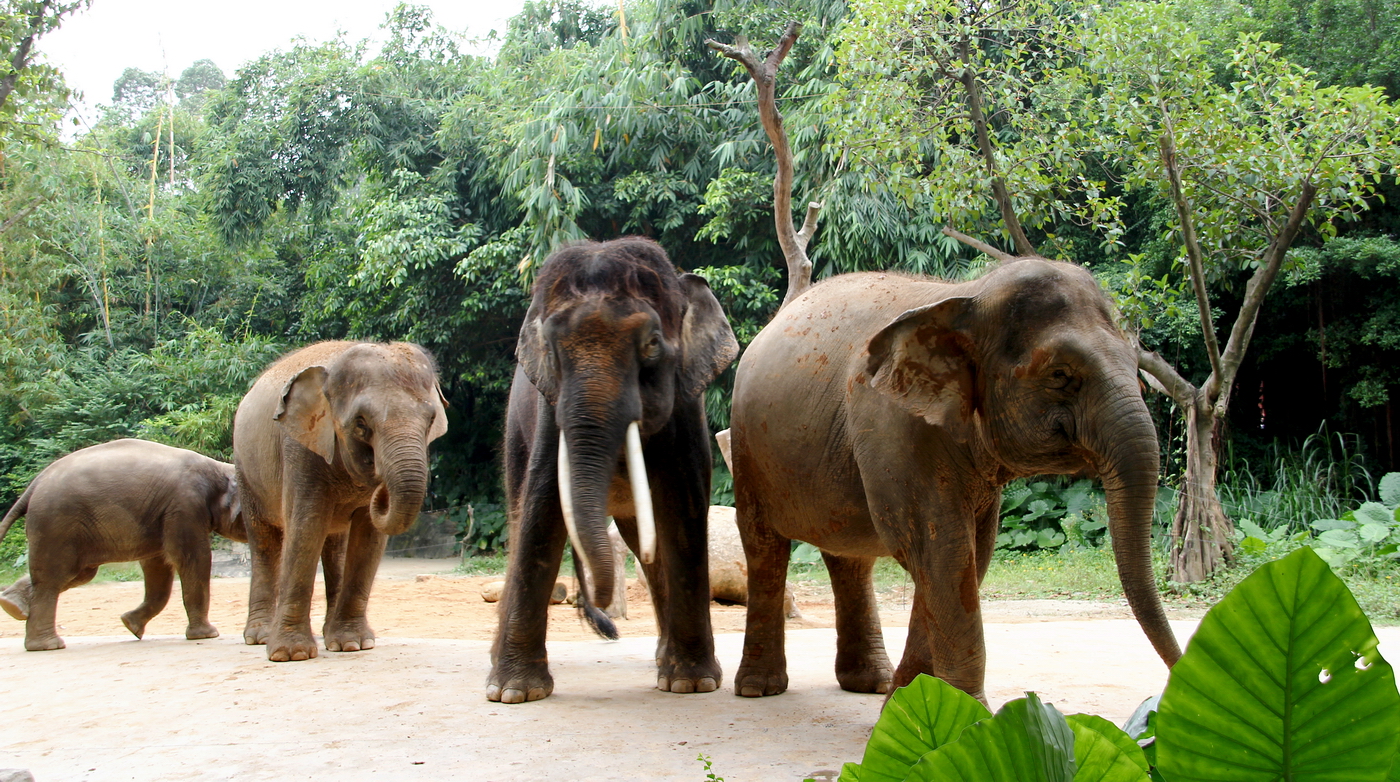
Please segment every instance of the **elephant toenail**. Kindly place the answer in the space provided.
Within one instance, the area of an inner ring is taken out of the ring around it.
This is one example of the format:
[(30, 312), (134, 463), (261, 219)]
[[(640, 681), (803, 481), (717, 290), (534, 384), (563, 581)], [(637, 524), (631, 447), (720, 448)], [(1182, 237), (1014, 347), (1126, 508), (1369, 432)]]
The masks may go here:
[(502, 697), (501, 688), (495, 685), (489, 685), (486, 690), (486, 696), (489, 702), (500, 702)]
[(718, 683), (713, 677), (702, 677), (697, 683), (695, 692), (705, 693), (712, 692), (718, 689)]
[(693, 680), (687, 679), (680, 679), (672, 682), (670, 691), (674, 693), (693, 693), (695, 690), (695, 684)]
[(503, 703), (514, 704), (525, 702), (525, 693), (518, 689), (510, 688), (512, 689), (506, 689), (502, 692), (500, 701)]

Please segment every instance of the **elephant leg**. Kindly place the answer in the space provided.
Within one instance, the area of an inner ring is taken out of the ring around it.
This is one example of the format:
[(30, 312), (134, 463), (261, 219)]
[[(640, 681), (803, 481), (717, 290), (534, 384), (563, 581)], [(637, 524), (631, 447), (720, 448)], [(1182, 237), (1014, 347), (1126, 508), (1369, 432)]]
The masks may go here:
[(347, 534), (327, 537), (327, 547), (332, 538), (342, 538), (345, 548), (343, 556), (344, 580), (337, 592), (333, 608), (328, 614), (323, 631), (325, 647), (328, 651), (349, 652), (372, 649), (375, 645), (375, 636), (367, 621), (366, 612), (368, 599), (377, 569), (387, 542), (387, 536), (373, 527), (367, 509), (361, 508), (352, 513), (350, 528)]
[[(894, 687), (902, 687), (909, 683), (920, 673), (935, 675), (985, 703), (985, 643), (978, 592), (977, 561), (972, 545), (956, 545), (950, 540), (945, 549), (941, 545), (938, 552), (925, 555), (923, 564), (911, 569), (915, 582), (915, 597), (910, 616), (910, 627), (904, 655), (894, 677)], [(952, 571), (951, 578), (940, 575)]]
[(244, 642), (250, 645), (266, 644), (271, 633), (272, 621), (276, 611), (283, 544), (283, 531), (278, 527), (245, 513), (251, 569), (248, 618), (244, 630)]
[(163, 553), (142, 559), (140, 563), (143, 572), (145, 589), (144, 598), (141, 604), (121, 616), (122, 623), (138, 639), (143, 638), (147, 623), (164, 609), (168, 602), (172, 592), (174, 577), (174, 571)]
[(321, 555), (321, 564), (328, 618), (333, 612), (344, 575), (346, 564), (346, 553), (349, 533), (338, 533), (327, 536)]
[(648, 457), (647, 466), (657, 517), (657, 557), (662, 567), (658, 578), (666, 584), (660, 604), (665, 623), (665, 644), (658, 667), (657, 686), (659, 690), (676, 693), (703, 693), (717, 691), (723, 672), (714, 652), (708, 560), (708, 524), (710, 459), (709, 436), (699, 405), (692, 409), (677, 407), (672, 427), (653, 437), (646, 450), (663, 458)]
[(32, 585), (29, 575), (25, 574), (2, 592), (0, 592), (0, 608), (16, 620), (24, 621), (28, 618), (30, 605), (32, 597)]
[[(650, 565), (643, 563), (639, 555), (636, 559), (639, 575), (645, 586), (652, 604), (656, 622), (658, 639), (654, 658), (659, 667), (666, 654), (669, 636), (669, 617), (665, 609), (667, 603), (667, 581), (659, 558), (655, 559)], [(618, 530), (627, 546), (635, 553), (641, 550), (634, 517), (620, 516), (615, 518)]]
[(841, 688), (849, 692), (888, 693), (892, 689), (893, 669), (885, 649), (872, 575), (876, 557), (839, 557), (823, 551), (823, 558), (831, 578), (835, 605), (837, 640), (836, 675)]
[[(40, 577), (33, 580), (26, 626), (25, 648), (29, 651), (55, 650), (65, 648), (65, 644), (56, 631), (56, 608), (58, 596), (61, 590), (59, 586), (60, 580)], [(67, 583), (66, 577), (60, 582)]]
[(191, 534), (179, 546), (175, 559), (181, 584), (182, 598), (187, 617), (186, 639), (193, 640), (219, 637), (218, 629), (209, 621), (210, 583), (212, 567), (212, 555), (204, 536)]
[(735, 678), (735, 694), (744, 697), (756, 697), (776, 695), (786, 691), (788, 684), (785, 650), (785, 621), (783, 606), (792, 540), (777, 533), (765, 518), (766, 510), (758, 499), (736, 495), (736, 519), (748, 565), (746, 626), (742, 659)]
[(486, 696), (490, 701), (511, 704), (543, 699), (553, 692), (553, 680), (549, 670), (545, 646), (549, 601), (560, 566), (567, 536), (559, 503), (556, 479), (550, 461), (557, 452), (539, 448), (533, 453), (529, 480), (525, 482), (532, 494), (522, 498), (520, 518), (513, 521), (509, 563), (502, 597), (498, 604), (499, 626), (491, 654), (492, 668), (487, 680)]
[(315, 495), (303, 498), (292, 497), (290, 502), (284, 502), (284, 507), (290, 506), (284, 530), (281, 567), (275, 614), (267, 642), (268, 659), (275, 662), (299, 661), (317, 657), (318, 647), (310, 624), (310, 613), (315, 584), (316, 567), (325, 545), (327, 523), (323, 499)]

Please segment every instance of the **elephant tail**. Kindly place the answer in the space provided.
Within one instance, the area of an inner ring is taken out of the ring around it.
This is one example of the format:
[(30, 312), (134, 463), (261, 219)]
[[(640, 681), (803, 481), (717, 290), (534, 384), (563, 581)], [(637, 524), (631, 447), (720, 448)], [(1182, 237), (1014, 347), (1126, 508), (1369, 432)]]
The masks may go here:
[(580, 583), (575, 601), (581, 620), (586, 624), (599, 636), (607, 640), (618, 640), (620, 636), (615, 623), (589, 600), (585, 572), (581, 566), (576, 570)]
[(27, 513), (29, 502), (34, 489), (34, 483), (32, 482), (0, 521), (0, 541), (4, 538), (15, 521)]

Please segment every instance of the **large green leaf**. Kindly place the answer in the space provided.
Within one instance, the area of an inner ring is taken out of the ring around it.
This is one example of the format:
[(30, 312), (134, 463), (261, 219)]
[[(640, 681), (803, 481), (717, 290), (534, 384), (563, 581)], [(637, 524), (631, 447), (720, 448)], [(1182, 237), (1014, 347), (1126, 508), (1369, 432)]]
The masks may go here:
[(1393, 507), (1400, 506), (1400, 473), (1391, 472), (1384, 475), (1379, 484), (1379, 494), (1382, 501), (1387, 505)]
[(1042, 704), (1034, 693), (1027, 693), (1027, 697), (1009, 702), (991, 719), (979, 722), (966, 729), (957, 740), (923, 756), (905, 779), (909, 782), (1071, 782), (1075, 777), (1074, 743), (1075, 735), (1063, 716), (1051, 704)]
[(847, 764), (840, 778), (841, 782), (901, 782), (924, 754), (955, 740), (968, 726), (991, 717), (990, 711), (976, 699), (939, 679), (922, 673), (908, 685), (897, 690), (885, 706), (875, 726), (860, 765)]
[(1157, 716), (1157, 767), (1170, 782), (1280, 780), (1319, 782), (1382, 782), (1396, 751), (1400, 704), (1392, 668), (1378, 653), (1376, 635), (1351, 593), (1314, 552), (1306, 548), (1257, 569), (1206, 615), (1182, 659), (1173, 668)]
[(1073, 782), (1144, 782), (1148, 780), (1149, 764), (1140, 746), (1126, 732), (1099, 716), (1084, 714), (1074, 714), (1066, 718), (1074, 734), (1074, 754), (1077, 770)]

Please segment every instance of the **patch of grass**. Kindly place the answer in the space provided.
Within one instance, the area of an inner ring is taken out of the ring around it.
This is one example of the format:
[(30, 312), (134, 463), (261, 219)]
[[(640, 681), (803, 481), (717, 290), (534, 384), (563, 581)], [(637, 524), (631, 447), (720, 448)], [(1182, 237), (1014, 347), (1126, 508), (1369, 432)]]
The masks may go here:
[(488, 554), (479, 554), (461, 559), (461, 563), (454, 569), (453, 574), (478, 576), (495, 575), (504, 575), (508, 558), (504, 551)]
[(980, 591), (984, 599), (1035, 599), (1040, 598), (1115, 599), (1123, 596), (1112, 552), (1106, 548), (1077, 548), (1058, 551), (1012, 552), (996, 552)]

